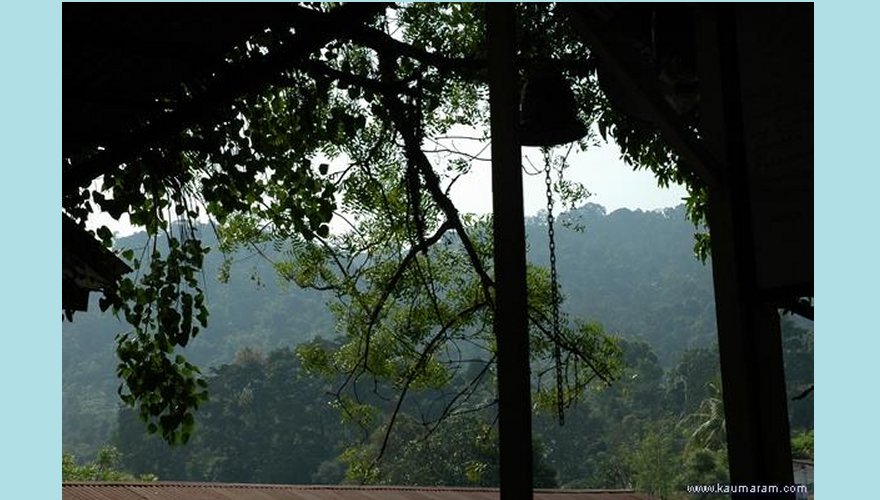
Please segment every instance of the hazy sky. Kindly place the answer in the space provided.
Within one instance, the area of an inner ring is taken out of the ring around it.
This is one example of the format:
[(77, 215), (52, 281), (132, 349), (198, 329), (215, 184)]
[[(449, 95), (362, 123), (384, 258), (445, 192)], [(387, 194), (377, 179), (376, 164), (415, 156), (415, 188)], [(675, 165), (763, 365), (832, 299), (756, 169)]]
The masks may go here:
[[(678, 185), (665, 189), (659, 188), (653, 173), (643, 170), (635, 171), (624, 163), (616, 144), (610, 143), (581, 152), (573, 152), (569, 160), (571, 166), (566, 172), (566, 178), (583, 184), (593, 195), (586, 201), (604, 206), (609, 212), (621, 208), (650, 210), (675, 206), (681, 204), (686, 192), (684, 188)], [(451, 194), (456, 205), (462, 212), (485, 213), (491, 212), (491, 170), (488, 163), (478, 163), (467, 177), (463, 178), (454, 185)], [(524, 209), (526, 215), (533, 215), (546, 206), (544, 177), (543, 175), (524, 175)], [(538, 148), (523, 148), (524, 155), (531, 159), (535, 166), (541, 168), (541, 155)]]
[[(619, 150), (614, 143), (603, 144), (583, 152), (573, 152), (569, 160), (571, 167), (566, 174), (568, 179), (582, 183), (593, 195), (586, 201), (604, 206), (609, 212), (621, 208), (650, 210), (675, 206), (681, 203), (686, 193), (682, 186), (674, 186), (668, 189), (659, 188), (652, 173), (644, 170), (634, 171), (621, 160)], [(484, 214), (492, 211), (491, 169), (489, 161), (475, 161), (471, 172), (457, 181), (449, 192), (460, 212)], [(533, 215), (546, 206), (544, 179), (542, 175), (523, 175), (525, 215)], [(120, 223), (103, 213), (90, 219), (89, 228), (105, 224), (120, 236), (128, 235), (139, 230), (128, 224), (126, 215)], [(462, 139), (449, 140), (443, 144), (480, 157), (489, 157), (488, 148), (484, 143)], [(530, 158), (536, 167), (542, 168), (539, 148), (523, 148), (524, 157)], [(460, 131), (449, 135), (469, 135)], [(344, 227), (340, 220), (332, 226)], [(523, 160), (529, 169), (528, 162)]]

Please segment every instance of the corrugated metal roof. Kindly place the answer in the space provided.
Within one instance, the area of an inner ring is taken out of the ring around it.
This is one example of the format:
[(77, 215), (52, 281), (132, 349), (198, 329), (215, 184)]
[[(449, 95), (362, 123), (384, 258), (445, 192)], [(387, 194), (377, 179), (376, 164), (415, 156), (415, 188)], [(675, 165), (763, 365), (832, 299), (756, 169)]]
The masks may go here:
[[(376, 486), (318, 486), (165, 482), (143, 483), (71, 483), (62, 484), (62, 500), (69, 500), (499, 500), (498, 488), (416, 487)], [(650, 500), (649, 496), (628, 490), (535, 490), (534, 500)]]

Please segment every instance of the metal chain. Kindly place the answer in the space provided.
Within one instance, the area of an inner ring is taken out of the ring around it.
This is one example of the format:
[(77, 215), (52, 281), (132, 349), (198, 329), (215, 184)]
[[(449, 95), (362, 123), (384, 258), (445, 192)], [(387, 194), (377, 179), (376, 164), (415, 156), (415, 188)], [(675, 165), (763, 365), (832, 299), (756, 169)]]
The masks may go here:
[(556, 258), (556, 249), (554, 224), (555, 220), (553, 212), (554, 208), (554, 201), (552, 185), (552, 155), (549, 148), (543, 150), (545, 169), (545, 180), (547, 203), (547, 216), (551, 286), (552, 321), (556, 386), (556, 396), (557, 414), (560, 425), (564, 425), (564, 381), (560, 342), (560, 320), (558, 276)]

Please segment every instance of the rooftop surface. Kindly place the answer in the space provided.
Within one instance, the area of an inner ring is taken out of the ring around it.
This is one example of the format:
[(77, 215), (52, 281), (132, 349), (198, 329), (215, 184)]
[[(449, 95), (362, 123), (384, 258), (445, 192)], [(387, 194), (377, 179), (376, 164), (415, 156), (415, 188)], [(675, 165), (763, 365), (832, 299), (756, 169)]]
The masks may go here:
[[(71, 482), (62, 484), (62, 500), (284, 500), (498, 500), (500, 491), (496, 488), (436, 487), (368, 486), (335, 486), (241, 484), (165, 482), (129, 483)], [(649, 496), (628, 490), (535, 490), (534, 500), (650, 500)]]

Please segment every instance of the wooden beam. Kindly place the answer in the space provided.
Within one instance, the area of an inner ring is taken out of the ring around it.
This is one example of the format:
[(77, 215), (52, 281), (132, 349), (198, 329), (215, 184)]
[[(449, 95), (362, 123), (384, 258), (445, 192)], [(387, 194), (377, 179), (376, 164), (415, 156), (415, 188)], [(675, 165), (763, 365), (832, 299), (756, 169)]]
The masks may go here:
[(490, 115), (491, 132), (495, 289), (494, 329), (497, 345), (498, 377), (500, 500), (531, 500), (533, 496), (530, 382), (524, 217), (520, 143), (518, 137), (518, 79), (515, 63), (515, 16), (513, 3), (488, 3), (486, 7), (489, 63)]
[(682, 123), (677, 114), (664, 99), (657, 83), (657, 76), (632, 49), (619, 42), (614, 34), (605, 29), (602, 17), (594, 5), (583, 3), (562, 3), (558, 6), (565, 10), (590, 48), (591, 52), (601, 61), (603, 70), (613, 79), (613, 84), (630, 100), (633, 106), (645, 111), (649, 115), (671, 147), (684, 159), (683, 166), (692, 170), (707, 187), (723, 183), (725, 170), (723, 161), (710, 151), (692, 131)]
[[(712, 237), (712, 258), (717, 322), (731, 483), (741, 485), (791, 485), (793, 480), (779, 313), (773, 304), (763, 300), (758, 288), (752, 213), (750, 197), (736, 38), (735, 12), (730, 8), (700, 8), (697, 20), (701, 90), (701, 128), (705, 142), (728, 166), (725, 185), (709, 186), (709, 221)], [(762, 498), (794, 499), (794, 494), (762, 494)], [(733, 494), (734, 499), (753, 498), (747, 494)]]

